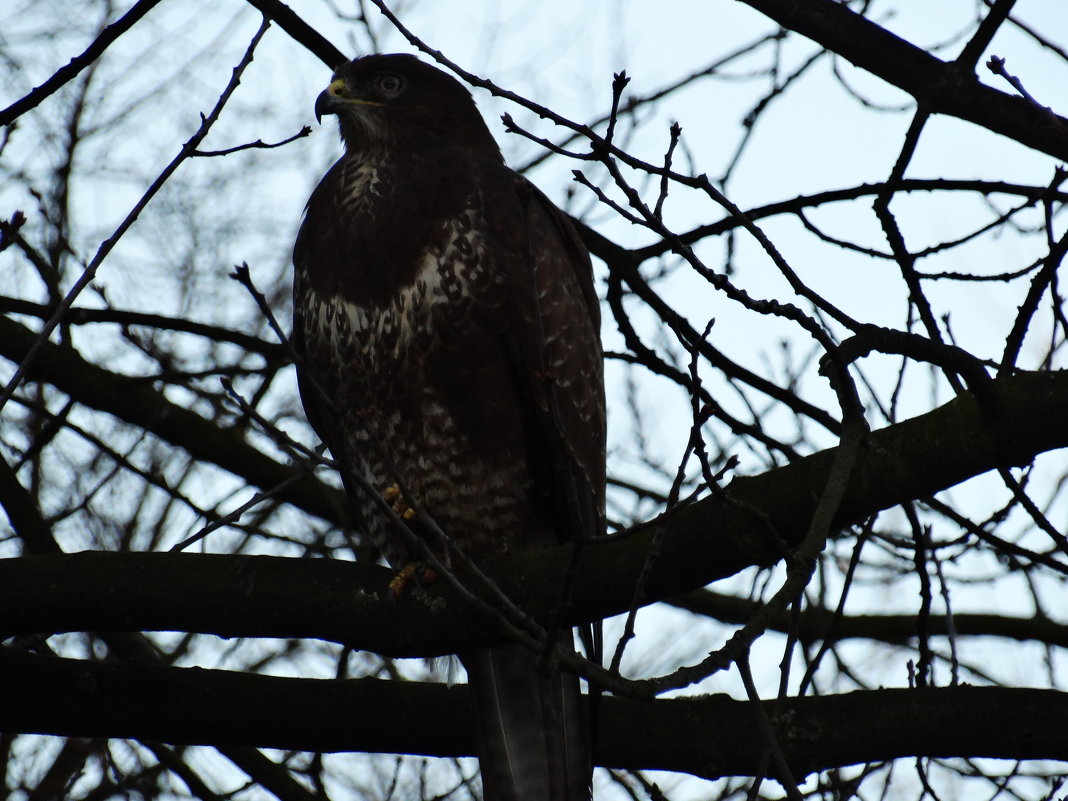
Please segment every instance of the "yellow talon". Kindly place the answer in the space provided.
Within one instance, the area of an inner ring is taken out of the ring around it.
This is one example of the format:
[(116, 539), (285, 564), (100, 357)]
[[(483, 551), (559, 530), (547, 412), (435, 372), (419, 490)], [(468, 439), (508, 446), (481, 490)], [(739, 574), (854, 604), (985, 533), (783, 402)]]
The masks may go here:
[(382, 494), (383, 498), (391, 504), (393, 512), (406, 521), (410, 521), (414, 520), (416, 516), (416, 512), (405, 500), (398, 484), (393, 484), (384, 490)]
[(389, 591), (392, 598), (399, 598), (404, 594), (412, 580), (415, 573), (419, 566), (417, 563), (412, 563), (405, 566), (394, 576), (389, 585)]
[(417, 562), (407, 564), (394, 576), (389, 585), (389, 597), (394, 600), (398, 600), (405, 595), (413, 584), (419, 588), (424, 588), (435, 582), (437, 578), (436, 571), (422, 563)]

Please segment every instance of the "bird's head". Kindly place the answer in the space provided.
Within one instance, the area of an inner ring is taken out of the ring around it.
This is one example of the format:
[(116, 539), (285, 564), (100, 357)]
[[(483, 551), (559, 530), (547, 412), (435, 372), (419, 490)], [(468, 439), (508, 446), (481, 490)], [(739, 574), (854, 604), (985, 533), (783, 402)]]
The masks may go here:
[(499, 155), (499, 150), (466, 88), (453, 77), (406, 54), (382, 54), (363, 57), (343, 64), (335, 72), (331, 83), (316, 99), (314, 110), (317, 120), (330, 113), (338, 117), (341, 135), (349, 151), (383, 150), (439, 147), (473, 149), (485, 156)]

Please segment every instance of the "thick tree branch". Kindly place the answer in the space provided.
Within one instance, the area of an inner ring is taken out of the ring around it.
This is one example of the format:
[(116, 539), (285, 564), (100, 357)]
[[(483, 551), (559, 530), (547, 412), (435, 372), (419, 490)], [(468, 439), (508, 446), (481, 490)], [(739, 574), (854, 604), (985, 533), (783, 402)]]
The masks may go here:
[[(27, 552), (38, 554), (61, 553), (47, 522), (41, 516), (32, 498), (19, 481), (15, 473), (4, 460), (0, 458), (0, 503)], [(288, 771), (254, 748), (236, 745), (219, 749), (221, 754), (230, 760), (266, 790), (284, 801), (313, 801), (316, 797), (290, 775)], [(139, 665), (162, 665), (160, 652), (141, 634), (118, 631), (100, 633), (101, 641), (106, 644), (111, 657)], [(190, 788), (196, 790), (189, 782), (196, 775), (183, 766), (180, 759), (174, 759), (168, 768), (179, 773)], [(159, 759), (162, 754), (152, 743), (146, 745)], [(207, 800), (213, 796), (201, 794)], [(0, 651), (0, 665), (4, 661)]]
[[(494, 639), (494, 622), (476, 623), (477, 615), (442, 582), (402, 603), (381, 603), (390, 574), (384, 569), (334, 561), (219, 555), (87, 553), (0, 561), (0, 634), (98, 629), (198, 631), (226, 636), (314, 637), (396, 656), (429, 655), (450, 652)], [(770, 565), (782, 558), (781, 543), (796, 545), (802, 539), (835, 453), (830, 449), (761, 475), (736, 479), (722, 492), (629, 532), (627, 536), (586, 547), (572, 612), (572, 621), (602, 618), (628, 610), (633, 586), (645, 566), (653, 532), (662, 528), (660, 551), (646, 577), (645, 604), (700, 587), (752, 565)], [(930, 495), (993, 468), (1027, 463), (1039, 453), (1068, 445), (1068, 415), (1064, 414), (1068, 372), (1016, 375), (991, 381), (992, 412), (986, 415), (972, 396), (966, 393), (935, 411), (873, 433), (863, 446), (834, 524), (841, 528), (901, 502)], [(566, 547), (525, 557), (519, 569), (511, 559), (488, 562), (483, 566), (508, 595), (536, 614), (549, 614), (560, 595), (570, 554)]]
[(281, 28), (292, 38), (316, 56), (332, 70), (350, 59), (344, 54), (288, 6), (279, 0), (248, 0), (248, 2)]
[(943, 61), (849, 9), (847, 5), (829, 0), (741, 0), (785, 27), (801, 34), (913, 96), (921, 108), (929, 112), (957, 117), (1013, 139), (1024, 145), (1063, 160), (1068, 160), (1068, 120), (1023, 98), (1007, 94), (980, 83), (970, 67)]
[[(20, 688), (0, 708), (0, 730), (83, 737), (131, 738), (184, 744), (239, 745), (326, 752), (351, 751), (408, 753), (453, 757), (473, 753), (473, 725), (466, 687), (367, 679), (342, 681), (282, 678), (198, 669), (95, 663), (0, 651), (0, 683)], [(1068, 694), (1044, 690), (965, 687), (883, 690), (765, 702), (765, 708), (791, 770), (798, 776), (829, 768), (910, 756), (1057, 759), (1068, 753)], [(752, 704), (718, 695), (647, 702), (603, 698), (597, 764), (622, 768), (682, 771), (708, 778), (755, 773), (763, 740)]]

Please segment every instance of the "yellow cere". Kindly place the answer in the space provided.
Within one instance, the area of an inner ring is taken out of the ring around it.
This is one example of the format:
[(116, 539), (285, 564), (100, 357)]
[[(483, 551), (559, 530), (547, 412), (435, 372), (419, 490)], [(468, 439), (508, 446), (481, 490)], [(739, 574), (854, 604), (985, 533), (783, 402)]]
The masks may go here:
[(332, 96), (340, 99), (346, 102), (360, 105), (373, 106), (377, 107), (383, 105), (383, 103), (349, 96), (346, 95), (347, 85), (343, 79), (336, 79), (329, 84), (326, 91)]

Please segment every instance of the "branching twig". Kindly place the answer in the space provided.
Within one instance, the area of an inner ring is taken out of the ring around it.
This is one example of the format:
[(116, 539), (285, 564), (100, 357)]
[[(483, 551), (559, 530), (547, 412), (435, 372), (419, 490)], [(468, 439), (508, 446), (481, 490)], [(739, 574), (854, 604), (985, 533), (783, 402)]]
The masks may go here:
[(233, 153), (251, 149), (271, 149), (278, 148), (310, 135), (312, 130), (310, 126), (304, 125), (299, 132), (283, 140), (273, 143), (264, 143), (262, 139), (225, 149), (212, 151), (198, 150), (193, 151), (191, 155), (198, 157), (216, 157), (229, 155)]
[(1023, 98), (1038, 108), (1052, 114), (1051, 109), (1039, 103), (1026, 89), (1019, 78), (1007, 72), (1005, 66), (1005, 59), (992, 54), (986, 63), (987, 68), (994, 74), (1003, 78), (1015, 88)]

